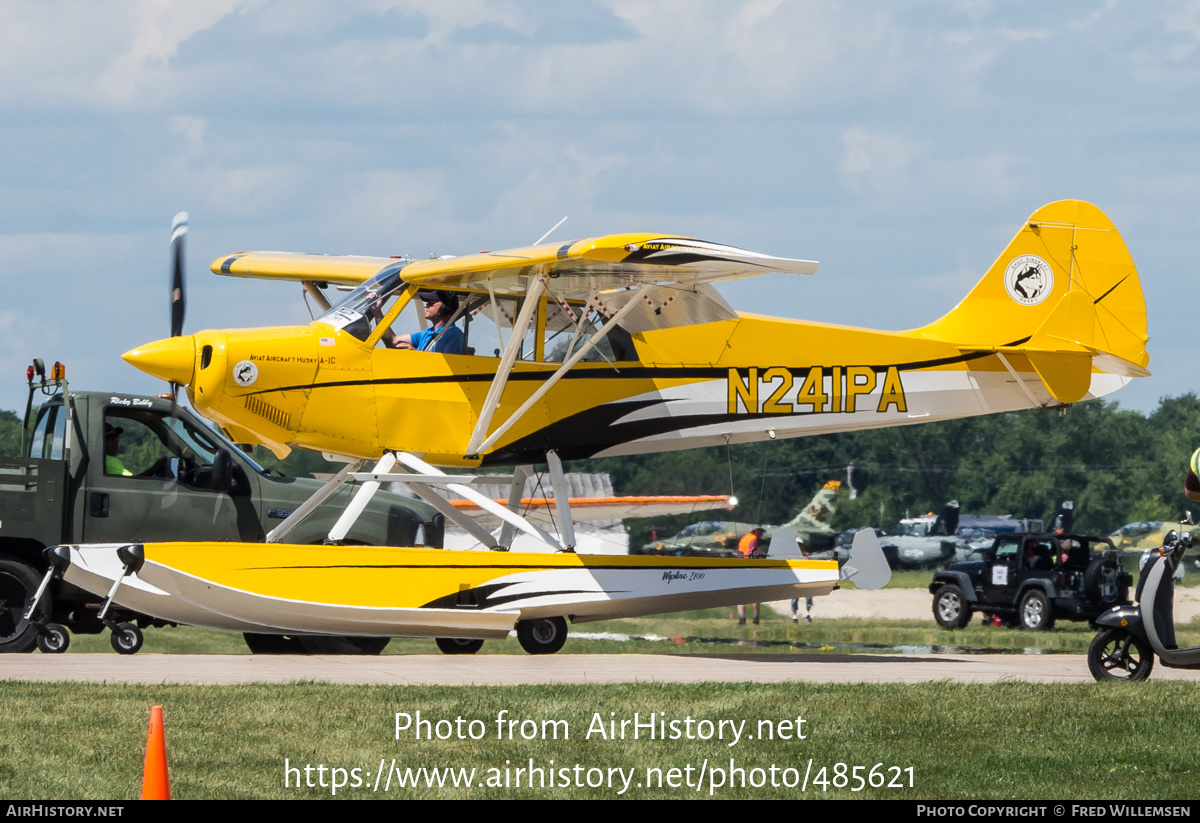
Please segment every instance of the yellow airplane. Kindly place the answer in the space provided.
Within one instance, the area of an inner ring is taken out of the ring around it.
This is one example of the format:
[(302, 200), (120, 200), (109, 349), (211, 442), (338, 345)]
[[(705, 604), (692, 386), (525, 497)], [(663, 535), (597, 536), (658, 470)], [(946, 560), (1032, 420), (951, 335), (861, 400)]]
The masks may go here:
[[(972, 291), (946, 316), (918, 329), (889, 332), (737, 313), (710, 284), (772, 272), (813, 274), (819, 265), (668, 235), (628, 234), (450, 258), (415, 260), (252, 252), (221, 257), (211, 267), (221, 275), (301, 281), (328, 309), (308, 326), (201, 332), (153, 342), (124, 354), (124, 359), (149, 374), (186, 386), (193, 407), (225, 428), (235, 442), (262, 444), (282, 456), (295, 446), (355, 458), (377, 458), (386, 452), (418, 454), (431, 465), (468, 467), (541, 463), (549, 451), (564, 459), (639, 453), (916, 423), (1035, 407), (1058, 406), (1108, 394), (1147, 372), (1145, 305), (1136, 268), (1117, 230), (1099, 209), (1081, 201), (1060, 201), (1036, 210)], [(393, 322), (421, 290), (440, 290), (459, 302), (446, 333), (464, 337), (462, 354), (389, 348)], [(329, 306), (320, 286), (355, 287), (341, 302)]]
[[(235, 442), (259, 443), (282, 455), (297, 446), (348, 458), (346, 467), (267, 536), (275, 544), (346, 481), (363, 484), (328, 538), (337, 543), (381, 481), (400, 479), (487, 549), (509, 549), (518, 529), (558, 551), (574, 549), (569, 501), (556, 498), (558, 538), (518, 514), (530, 464), (547, 461), (555, 489), (565, 489), (561, 459), (659, 451), (924, 422), (1034, 407), (1062, 406), (1110, 393), (1147, 372), (1146, 315), (1138, 274), (1120, 235), (1099, 208), (1066, 200), (1035, 211), (972, 291), (946, 317), (911, 331), (887, 332), (742, 314), (729, 307), (711, 283), (773, 272), (813, 274), (819, 265), (671, 235), (628, 234), (458, 257), (415, 260), (250, 252), (219, 258), (212, 267), (219, 274), (299, 281), (326, 311), (307, 326), (183, 334), (131, 350), (123, 358), (144, 371), (185, 387), (194, 408), (223, 427)], [(108, 594), (104, 606), (129, 596), (129, 608), (225, 628), (248, 625), (279, 634), (434, 635), (444, 651), (474, 651), (479, 641), (514, 629), (528, 651), (548, 654), (561, 646), (565, 622), (826, 593), (847, 576), (864, 588), (882, 587), (890, 574), (873, 532), (866, 530), (842, 570), (835, 561), (629, 557), (618, 561), (570, 554), (439, 552), (417, 547), (280, 546), (213, 544), (75, 547), (64, 555), (68, 579)], [(479, 476), (448, 475), (437, 467), (515, 466), (506, 506), (472, 488)], [(423, 300), (434, 327), (403, 338), (392, 327), (413, 299)], [(504, 521), (499, 533), (488, 532), (432, 487), (444, 487)], [(175, 280), (176, 335), (182, 323), (182, 273)], [(329, 284), (350, 292), (334, 306), (323, 295)], [(378, 460), (372, 472), (358, 471), (366, 460)]]

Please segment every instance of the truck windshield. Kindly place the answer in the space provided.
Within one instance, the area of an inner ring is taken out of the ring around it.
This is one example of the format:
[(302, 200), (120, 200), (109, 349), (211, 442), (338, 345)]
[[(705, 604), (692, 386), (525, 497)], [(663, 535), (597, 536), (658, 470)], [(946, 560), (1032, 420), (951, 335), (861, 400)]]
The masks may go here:
[[(223, 448), (231, 454), (237, 449), (209, 430), (185, 418), (167, 415), (152, 410), (110, 409), (105, 414), (105, 475), (174, 479), (192, 487), (205, 488), (211, 484), (211, 470), (217, 450)], [(264, 475), (263, 469), (240, 453), (239, 458)]]

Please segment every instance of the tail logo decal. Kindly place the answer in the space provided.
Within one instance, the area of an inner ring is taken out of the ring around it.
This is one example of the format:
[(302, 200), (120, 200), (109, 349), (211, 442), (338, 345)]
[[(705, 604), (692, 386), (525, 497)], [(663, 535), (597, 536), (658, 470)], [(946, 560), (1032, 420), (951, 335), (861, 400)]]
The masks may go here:
[(1014, 259), (1009, 265), (1005, 273), (1004, 281), (1007, 292), (1014, 301), (1022, 305), (1031, 306), (1041, 303), (1053, 290), (1053, 272), (1051, 267), (1046, 261), (1034, 255), (1023, 255)]

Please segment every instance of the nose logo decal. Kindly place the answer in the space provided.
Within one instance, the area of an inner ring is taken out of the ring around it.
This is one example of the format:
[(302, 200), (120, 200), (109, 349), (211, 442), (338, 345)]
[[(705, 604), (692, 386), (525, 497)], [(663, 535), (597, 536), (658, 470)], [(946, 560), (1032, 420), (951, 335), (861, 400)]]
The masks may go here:
[(258, 376), (258, 370), (256, 365), (252, 362), (248, 360), (243, 360), (236, 364), (233, 371), (233, 378), (238, 385), (244, 387), (248, 387), (254, 384)]

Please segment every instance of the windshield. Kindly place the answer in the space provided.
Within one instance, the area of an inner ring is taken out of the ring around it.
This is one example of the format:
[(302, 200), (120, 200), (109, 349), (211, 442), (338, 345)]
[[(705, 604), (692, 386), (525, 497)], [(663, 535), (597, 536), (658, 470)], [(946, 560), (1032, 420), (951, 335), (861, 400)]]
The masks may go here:
[(370, 334), (375, 324), (406, 285), (400, 278), (400, 270), (408, 264), (406, 260), (386, 268), (365, 281), (350, 293), (346, 298), (320, 317), (319, 321), (343, 330), (361, 340), (365, 340)]

